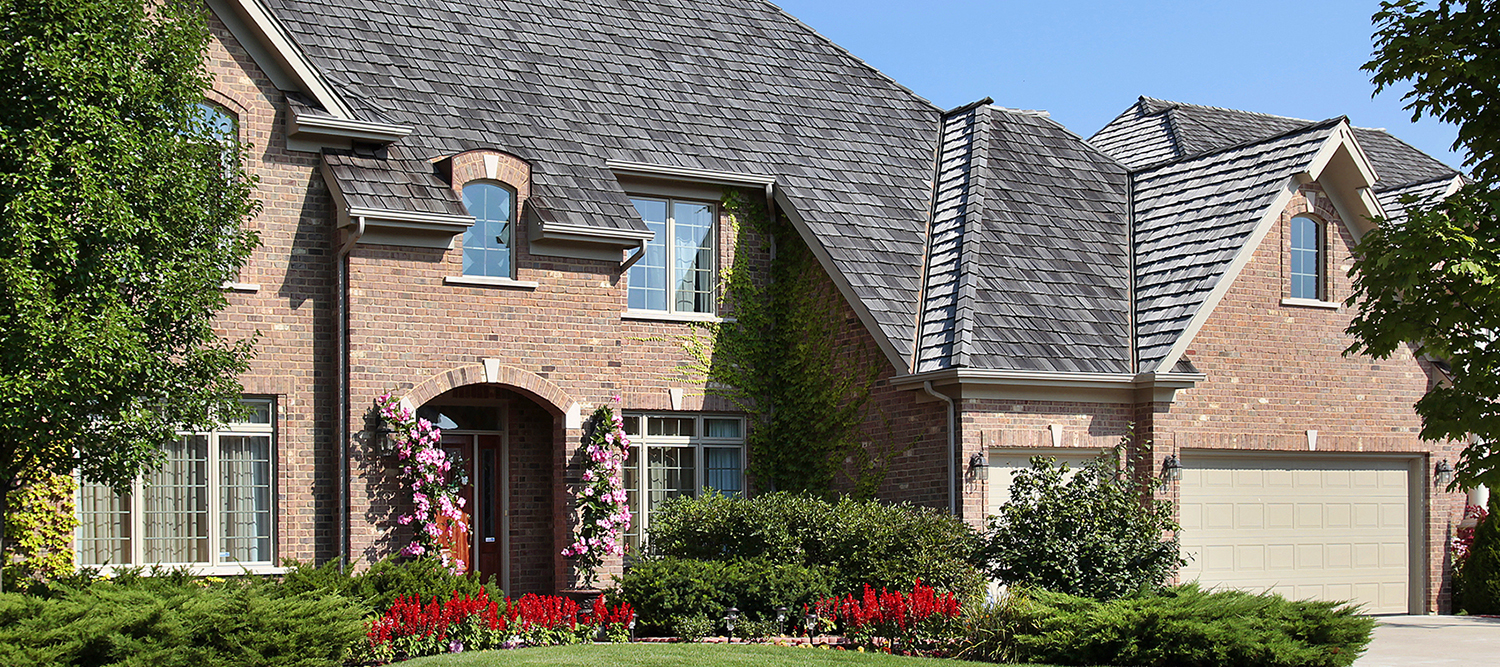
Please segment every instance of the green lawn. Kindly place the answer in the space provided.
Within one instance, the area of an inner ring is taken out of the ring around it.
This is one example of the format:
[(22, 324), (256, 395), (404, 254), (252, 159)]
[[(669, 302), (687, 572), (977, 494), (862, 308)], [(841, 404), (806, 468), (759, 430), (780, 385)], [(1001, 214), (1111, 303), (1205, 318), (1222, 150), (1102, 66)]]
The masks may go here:
[(413, 667), (556, 666), (601, 667), (799, 667), (829, 665), (884, 667), (952, 667), (986, 665), (991, 663), (892, 656), (861, 652), (760, 645), (685, 644), (615, 644), (611, 645), (582, 645), (454, 654), (427, 657), (400, 664)]

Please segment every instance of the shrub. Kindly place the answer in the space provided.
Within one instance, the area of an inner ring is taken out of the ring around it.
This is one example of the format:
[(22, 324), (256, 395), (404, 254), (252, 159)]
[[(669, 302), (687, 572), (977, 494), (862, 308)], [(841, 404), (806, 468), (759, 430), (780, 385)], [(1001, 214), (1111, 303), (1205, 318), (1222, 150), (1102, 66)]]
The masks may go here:
[(338, 561), (329, 561), (320, 566), (290, 561), (283, 563), (291, 568), (283, 577), (279, 594), (294, 595), (306, 593), (337, 594), (356, 601), (372, 614), (382, 614), (399, 598), (446, 599), (455, 593), (471, 597), (484, 593), (493, 599), (504, 598), (503, 593), (491, 581), (487, 583), (475, 571), (462, 575), (454, 574), (435, 558), (428, 557), (412, 559), (393, 557), (376, 562), (364, 571), (356, 572), (351, 568), (341, 573)]
[(166, 667), (194, 665), (316, 667), (338, 665), (363, 632), (362, 611), (342, 597), (301, 595), (280, 597), (269, 595), (267, 586), (257, 582), (213, 582), (207, 579), (181, 582), (165, 579), (148, 583), (128, 582), (123, 585), (102, 581), (71, 590), (55, 589), (56, 597), (0, 595), (0, 664), (151, 665)]
[(971, 561), (977, 544), (974, 532), (959, 519), (934, 509), (844, 498), (833, 503), (812, 496), (784, 493), (765, 494), (749, 499), (707, 494), (695, 499), (683, 497), (670, 501), (653, 514), (649, 548), (651, 556), (708, 560), (763, 559), (769, 562), (829, 569), (835, 594), (859, 593), (865, 585), (893, 589), (908, 587), (917, 578), (967, 599), (983, 590), (983, 580)]
[(802, 606), (832, 594), (827, 569), (774, 563), (766, 559), (711, 561), (667, 557), (638, 563), (622, 577), (615, 577), (615, 587), (606, 595), (632, 605), (640, 615), (641, 633), (679, 633), (675, 625), (707, 618), (715, 629), (728, 608), (737, 608), (746, 622), (776, 618), (776, 607), (784, 606), (791, 610), (800, 610)]
[(1059, 467), (1043, 457), (1032, 458), (1031, 468), (1017, 472), (1010, 488), (1010, 499), (991, 520), (979, 553), (989, 575), (1000, 581), (1100, 599), (1111, 599), (1146, 588), (1160, 585), (1186, 562), (1180, 558), (1177, 538), (1163, 539), (1164, 532), (1177, 530), (1169, 501), (1141, 501), (1147, 490), (1121, 474), (1113, 458), (1105, 456), (1085, 465), (1069, 478), (1067, 465)]
[(1500, 614), (1500, 493), (1490, 499), (1488, 515), (1474, 529), (1473, 539), (1457, 575), (1458, 607), (1471, 614)]
[(1137, 667), (1348, 667), (1368, 645), (1375, 622), (1352, 605), (1315, 601), (1289, 601), (1277, 595), (1227, 591), (1207, 592), (1191, 584), (1149, 594), (1139, 594), (1107, 602), (1081, 597), (1017, 588), (1005, 599), (970, 616), (969, 637), (959, 657), (1007, 662), (1039, 662), (1064, 665), (1123, 665)]

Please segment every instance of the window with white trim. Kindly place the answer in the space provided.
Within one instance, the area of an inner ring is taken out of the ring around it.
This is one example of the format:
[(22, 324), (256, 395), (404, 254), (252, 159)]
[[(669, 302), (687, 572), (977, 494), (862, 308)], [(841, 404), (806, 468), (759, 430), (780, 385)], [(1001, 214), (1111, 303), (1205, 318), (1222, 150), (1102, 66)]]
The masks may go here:
[(690, 414), (625, 413), (624, 428), (632, 443), (625, 467), (624, 478), (630, 508), (635, 518), (627, 536), (631, 550), (639, 549), (642, 534), (649, 534), (651, 513), (668, 499), (680, 496), (696, 497), (701, 490), (710, 490), (727, 495), (738, 496), (744, 491), (744, 420), (738, 416)]
[(627, 274), (628, 290), (628, 307), (633, 310), (661, 311), (675, 313), (713, 314), (716, 308), (715, 299), (717, 280), (716, 244), (717, 228), (716, 206), (711, 203), (666, 198), (634, 197), (630, 199), (654, 237), (647, 242), (644, 256), (630, 268)]
[(1309, 216), (1299, 215), (1291, 219), (1291, 238), (1289, 255), (1290, 297), (1298, 299), (1320, 300), (1323, 296), (1323, 225)]
[(79, 566), (125, 565), (264, 566), (274, 565), (275, 533), (274, 505), (275, 483), (275, 404), (271, 399), (245, 399), (251, 416), (214, 431), (181, 434), (179, 439), (166, 447), (165, 465), (138, 478), (128, 493), (116, 494), (109, 486), (81, 482), (77, 498), (76, 554)]

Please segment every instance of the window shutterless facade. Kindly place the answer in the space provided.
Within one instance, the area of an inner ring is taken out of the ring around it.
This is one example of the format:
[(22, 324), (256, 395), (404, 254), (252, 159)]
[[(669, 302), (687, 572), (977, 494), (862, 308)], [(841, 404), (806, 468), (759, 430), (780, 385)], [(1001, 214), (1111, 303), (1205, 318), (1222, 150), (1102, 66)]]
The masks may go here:
[(463, 186), (463, 203), (469, 214), (477, 220), (465, 233), (463, 239), (463, 275), (513, 278), (513, 237), (516, 195), (508, 188), (493, 182), (478, 181)]
[(1291, 219), (1291, 238), (1289, 254), (1290, 297), (1298, 299), (1320, 300), (1323, 296), (1323, 251), (1322, 224), (1310, 217), (1298, 215)]
[(634, 197), (631, 201), (654, 236), (646, 245), (645, 254), (627, 273), (629, 309), (680, 313), (713, 314), (716, 308), (715, 299), (717, 281), (716, 250), (717, 222), (716, 206), (710, 203), (664, 198)]
[(237, 573), (243, 566), (273, 567), (275, 559), (275, 405), (271, 399), (246, 399), (252, 412), (249, 418), (210, 432), (186, 433), (166, 448), (165, 465), (138, 478), (128, 493), (117, 494), (107, 486), (84, 482), (79, 485), (77, 504), (79, 523), (76, 533), (77, 563), (82, 566), (149, 565), (189, 565), (205, 568), (223, 567)]
[(649, 535), (651, 513), (668, 499), (680, 496), (696, 497), (701, 490), (708, 489), (728, 495), (740, 495), (744, 488), (744, 420), (736, 416), (640, 413), (625, 413), (624, 428), (632, 443), (625, 467), (624, 478), (630, 508), (635, 517), (627, 537), (631, 550), (639, 549), (642, 535)]

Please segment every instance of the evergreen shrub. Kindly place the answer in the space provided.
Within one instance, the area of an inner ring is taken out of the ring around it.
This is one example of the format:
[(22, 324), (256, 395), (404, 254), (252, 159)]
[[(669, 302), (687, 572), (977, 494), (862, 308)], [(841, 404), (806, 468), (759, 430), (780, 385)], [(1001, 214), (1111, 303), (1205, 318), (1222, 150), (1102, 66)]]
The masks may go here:
[(1500, 615), (1500, 494), (1495, 494), (1490, 498), (1488, 515), (1475, 528), (1473, 541), (1457, 575), (1457, 598), (1455, 606), (1470, 614), (1483, 615)]
[(433, 557), (411, 559), (396, 556), (384, 559), (361, 571), (349, 568), (341, 572), (337, 560), (318, 565), (287, 560), (283, 564), (290, 568), (282, 578), (278, 591), (279, 595), (314, 594), (335, 594), (348, 598), (361, 605), (367, 613), (383, 614), (397, 598), (415, 596), (424, 601), (448, 599), (456, 593), (462, 596), (477, 597), (482, 590), (491, 599), (504, 599), (504, 594), (493, 582), (493, 576), (488, 582), (476, 572), (454, 574)]
[(705, 622), (712, 631), (729, 608), (739, 609), (742, 628), (760, 627), (767, 620), (774, 622), (777, 607), (786, 606), (791, 619), (799, 618), (803, 607), (831, 594), (830, 571), (825, 568), (773, 562), (767, 559), (702, 560), (667, 557), (637, 563), (624, 576), (616, 578), (615, 588), (606, 593), (607, 599), (631, 604), (638, 616), (641, 634), (696, 635)]

